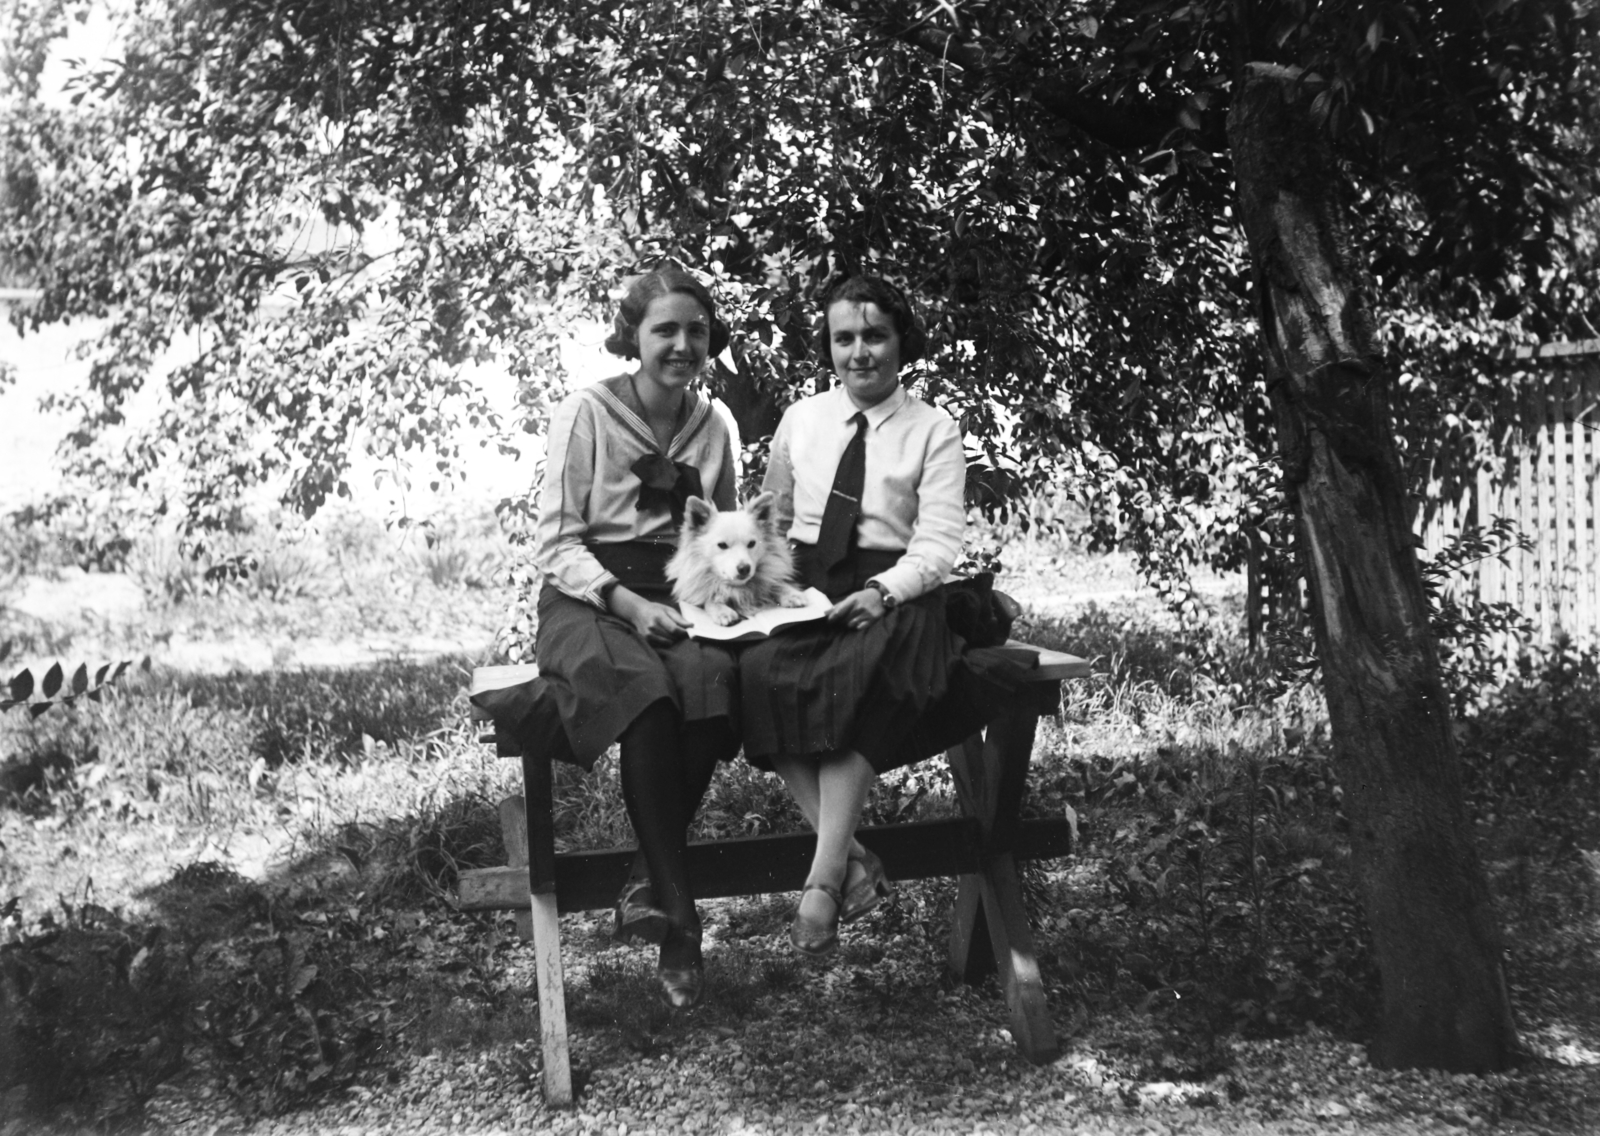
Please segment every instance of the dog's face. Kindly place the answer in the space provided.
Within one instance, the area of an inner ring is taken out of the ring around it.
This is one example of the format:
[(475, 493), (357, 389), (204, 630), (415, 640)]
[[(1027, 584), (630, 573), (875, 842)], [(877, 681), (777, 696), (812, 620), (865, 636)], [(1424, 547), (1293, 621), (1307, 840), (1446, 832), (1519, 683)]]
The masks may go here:
[(693, 545), (693, 553), (711, 568), (717, 577), (734, 586), (749, 584), (756, 576), (772, 523), (772, 493), (762, 493), (743, 510), (722, 512), (700, 498), (691, 497), (686, 504), (682, 542)]

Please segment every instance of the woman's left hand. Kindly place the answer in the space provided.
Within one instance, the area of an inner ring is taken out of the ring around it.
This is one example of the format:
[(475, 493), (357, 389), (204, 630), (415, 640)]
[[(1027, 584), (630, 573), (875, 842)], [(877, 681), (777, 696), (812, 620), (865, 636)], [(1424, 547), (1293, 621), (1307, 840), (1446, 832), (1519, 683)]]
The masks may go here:
[(849, 595), (831, 608), (826, 617), (832, 623), (854, 630), (864, 629), (881, 618), (886, 613), (882, 597), (876, 589), (866, 588)]

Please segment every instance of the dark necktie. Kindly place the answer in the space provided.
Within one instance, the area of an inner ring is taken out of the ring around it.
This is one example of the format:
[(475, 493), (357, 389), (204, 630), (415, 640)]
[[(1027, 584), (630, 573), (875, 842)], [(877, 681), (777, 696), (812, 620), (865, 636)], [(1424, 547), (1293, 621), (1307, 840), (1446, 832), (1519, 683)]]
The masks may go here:
[(865, 480), (865, 437), (867, 422), (864, 413), (858, 412), (850, 420), (857, 430), (841, 455), (832, 488), (824, 509), (817, 542), (818, 568), (825, 574), (848, 557), (856, 545), (857, 525), (860, 515), (860, 502)]

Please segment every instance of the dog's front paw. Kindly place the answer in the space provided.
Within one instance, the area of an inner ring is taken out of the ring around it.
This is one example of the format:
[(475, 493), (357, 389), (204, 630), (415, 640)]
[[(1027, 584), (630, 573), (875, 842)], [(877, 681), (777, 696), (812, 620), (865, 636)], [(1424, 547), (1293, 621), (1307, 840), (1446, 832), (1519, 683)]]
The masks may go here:
[(707, 613), (714, 622), (721, 626), (729, 626), (740, 621), (742, 617), (738, 611), (724, 603), (714, 602), (707, 605), (705, 609)]
[(780, 605), (787, 608), (797, 608), (806, 606), (809, 601), (804, 593), (794, 588), (787, 588), (782, 593), (779, 600)]

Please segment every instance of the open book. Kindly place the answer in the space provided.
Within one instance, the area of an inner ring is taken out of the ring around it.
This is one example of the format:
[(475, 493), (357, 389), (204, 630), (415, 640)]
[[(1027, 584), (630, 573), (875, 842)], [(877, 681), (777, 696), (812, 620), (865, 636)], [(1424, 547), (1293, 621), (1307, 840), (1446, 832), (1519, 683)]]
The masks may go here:
[(703, 609), (687, 603), (680, 604), (681, 613), (690, 620), (689, 634), (696, 639), (730, 642), (739, 641), (752, 641), (766, 638), (780, 629), (821, 619), (835, 605), (817, 588), (807, 588), (803, 593), (808, 603), (803, 607), (774, 607), (763, 609), (745, 619), (728, 626), (717, 625)]

